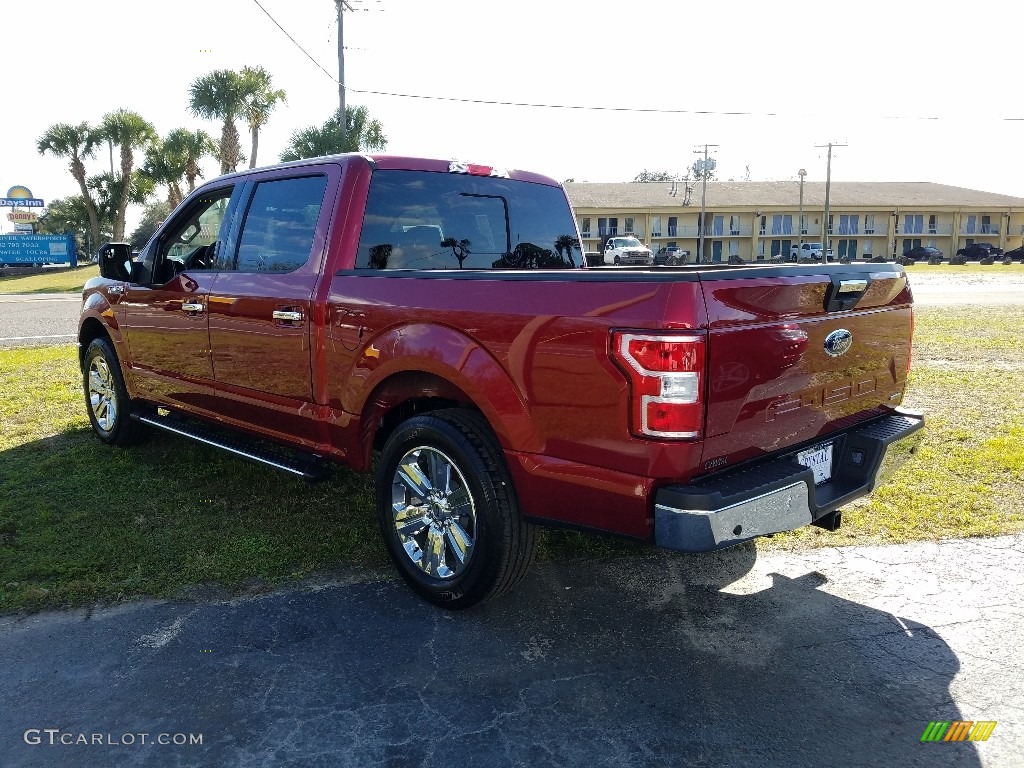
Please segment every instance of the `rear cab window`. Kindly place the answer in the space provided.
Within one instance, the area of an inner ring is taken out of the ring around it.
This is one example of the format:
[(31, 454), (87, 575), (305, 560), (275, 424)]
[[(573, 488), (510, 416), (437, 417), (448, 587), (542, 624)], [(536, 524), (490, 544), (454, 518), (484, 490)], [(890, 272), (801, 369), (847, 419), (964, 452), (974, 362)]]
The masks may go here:
[(355, 268), (371, 270), (398, 269), (418, 270), (455, 269), (558, 269), (578, 267), (582, 262), (582, 254), (574, 220), (563, 191), (558, 187), (497, 177), (421, 171), (376, 170), (371, 180)]

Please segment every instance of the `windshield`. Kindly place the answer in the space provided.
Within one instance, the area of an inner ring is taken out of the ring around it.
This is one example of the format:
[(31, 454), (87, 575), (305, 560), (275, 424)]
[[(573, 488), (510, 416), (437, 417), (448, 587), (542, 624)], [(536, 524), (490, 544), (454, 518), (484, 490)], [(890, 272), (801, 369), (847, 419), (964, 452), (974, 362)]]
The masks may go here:
[(642, 247), (642, 245), (638, 239), (634, 237), (628, 237), (624, 238), (617, 238), (615, 241), (615, 247), (621, 248), (630, 247)]

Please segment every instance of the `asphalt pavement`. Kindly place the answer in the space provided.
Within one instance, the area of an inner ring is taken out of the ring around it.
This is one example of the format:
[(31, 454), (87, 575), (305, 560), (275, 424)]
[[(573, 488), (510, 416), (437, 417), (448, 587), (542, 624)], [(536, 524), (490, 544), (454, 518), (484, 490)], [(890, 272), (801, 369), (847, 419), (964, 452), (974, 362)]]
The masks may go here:
[(0, 347), (59, 344), (74, 342), (77, 337), (77, 322), (82, 302), (81, 294), (73, 293), (50, 294), (0, 295)]
[[(398, 582), (375, 574), (323, 580), (280, 592), (225, 601), (207, 597), (0, 619), (0, 763), (10, 766), (616, 766), (1021, 766), (1024, 745), (1024, 536), (757, 555), (752, 545), (703, 556), (656, 551), (608, 560), (551, 564), (535, 568), (516, 592), (477, 610), (451, 614), (423, 603)], [(921, 743), (930, 721), (996, 721), (988, 741)]]

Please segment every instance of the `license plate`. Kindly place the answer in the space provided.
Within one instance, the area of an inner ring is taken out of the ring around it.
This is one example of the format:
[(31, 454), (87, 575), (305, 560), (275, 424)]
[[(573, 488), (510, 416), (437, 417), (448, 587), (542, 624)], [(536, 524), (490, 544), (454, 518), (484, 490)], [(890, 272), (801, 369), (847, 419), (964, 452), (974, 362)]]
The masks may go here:
[(813, 471), (815, 485), (819, 485), (830, 480), (832, 472), (832, 451), (833, 447), (831, 443), (805, 450), (797, 454), (797, 462)]

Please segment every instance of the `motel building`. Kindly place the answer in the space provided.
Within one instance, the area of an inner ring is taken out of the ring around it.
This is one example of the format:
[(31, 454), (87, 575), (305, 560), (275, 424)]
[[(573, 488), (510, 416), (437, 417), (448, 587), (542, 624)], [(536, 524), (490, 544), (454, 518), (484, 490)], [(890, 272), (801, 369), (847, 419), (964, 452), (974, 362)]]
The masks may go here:
[(670, 245), (690, 252), (689, 262), (695, 261), (701, 224), (704, 228), (704, 257), (711, 262), (727, 262), (733, 256), (747, 263), (788, 257), (793, 244), (827, 241), (836, 258), (867, 260), (876, 257), (891, 259), (917, 246), (937, 247), (948, 261), (958, 250), (976, 242), (987, 242), (1009, 251), (1024, 243), (1024, 198), (926, 182), (835, 182), (831, 183), (828, 221), (824, 222), (825, 182), (708, 182), (703, 223), (701, 219), (701, 182), (564, 183), (577, 220), (585, 251), (597, 251), (604, 235), (634, 235), (655, 252)]

